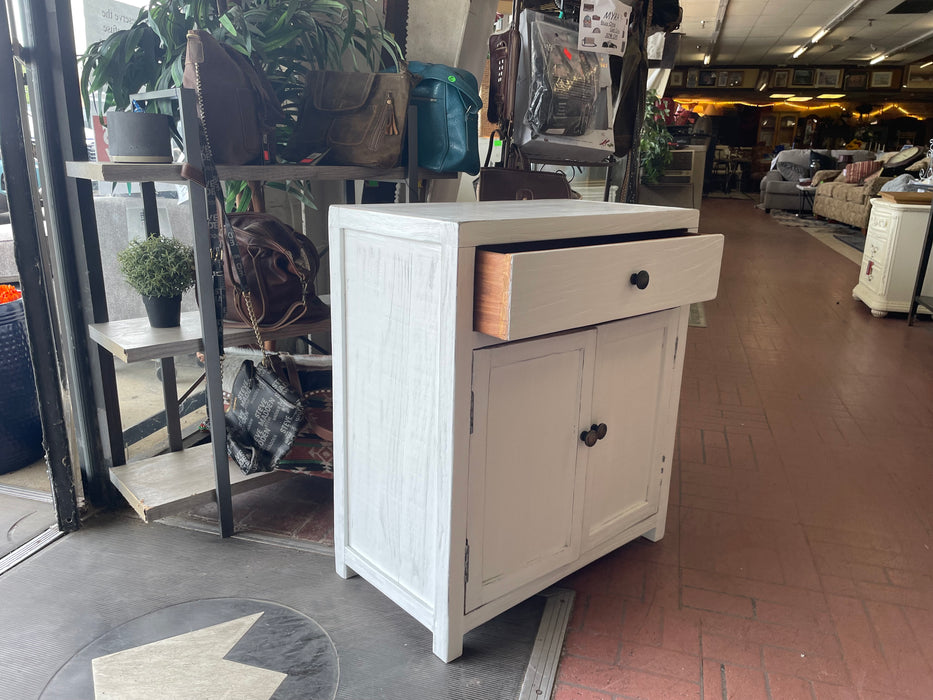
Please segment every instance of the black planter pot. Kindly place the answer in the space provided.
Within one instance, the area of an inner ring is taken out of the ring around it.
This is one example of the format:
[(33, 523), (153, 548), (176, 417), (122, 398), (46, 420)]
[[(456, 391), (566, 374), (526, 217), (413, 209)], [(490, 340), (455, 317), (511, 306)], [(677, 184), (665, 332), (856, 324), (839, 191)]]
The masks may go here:
[(172, 154), (170, 132), (170, 120), (168, 115), (140, 112), (121, 112), (115, 111), (107, 113), (106, 117), (108, 140), (108, 151), (112, 161), (130, 163), (172, 163)]
[(180, 325), (181, 302), (182, 297), (180, 295), (175, 297), (151, 297), (142, 295), (142, 299), (146, 309), (151, 328), (165, 328), (176, 327)]

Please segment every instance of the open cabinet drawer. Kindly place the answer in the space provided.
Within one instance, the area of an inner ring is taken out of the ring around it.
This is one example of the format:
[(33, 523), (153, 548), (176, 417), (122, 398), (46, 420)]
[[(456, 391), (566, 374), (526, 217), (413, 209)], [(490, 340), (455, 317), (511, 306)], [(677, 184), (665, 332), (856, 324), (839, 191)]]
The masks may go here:
[(717, 293), (723, 244), (722, 235), (679, 235), (670, 237), (633, 240), (621, 237), (613, 242), (568, 246), (558, 241), (550, 248), (516, 245), (478, 248), (476, 252), (474, 298), (474, 330), (504, 340), (514, 340), (656, 311), (714, 298)]

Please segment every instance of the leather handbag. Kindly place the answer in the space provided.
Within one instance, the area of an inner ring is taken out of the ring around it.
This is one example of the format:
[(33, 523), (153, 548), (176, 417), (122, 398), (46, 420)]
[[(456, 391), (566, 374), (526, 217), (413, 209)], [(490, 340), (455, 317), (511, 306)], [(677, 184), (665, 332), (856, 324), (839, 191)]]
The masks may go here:
[(418, 166), (437, 172), (464, 172), (475, 175), (480, 171), (478, 143), (478, 113), (483, 108), (476, 78), (468, 71), (439, 64), (430, 64), (412, 61), (408, 65), (415, 86), (411, 89), (410, 101), (417, 109)]
[(235, 263), (235, 256), (225, 240), (224, 273), (226, 304), (225, 320), (233, 324), (275, 329), (297, 322), (310, 322), (327, 318), (330, 309), (315, 295), (314, 284), (320, 261), (316, 248), (310, 240), (274, 216), (266, 213), (247, 212), (226, 215), (232, 226), (245, 278), (241, 278)]
[(323, 71), (312, 71), (308, 73), (296, 127), (282, 155), (288, 160), (297, 162), (324, 154), (319, 162), (335, 165), (349, 165), (390, 169), (400, 161), (412, 78), (406, 68), (397, 73), (374, 73)]
[(225, 413), (227, 451), (245, 474), (272, 470), (288, 452), (304, 422), (304, 413), (299, 394), (264, 363), (255, 364), (250, 360), (244, 360), (234, 380), (228, 408)]
[(518, 150), (513, 148), (513, 158), (519, 167), (489, 167), (493, 143), (498, 130), (490, 136), (485, 165), (480, 171), (476, 184), (477, 201), (501, 201), (551, 199), (569, 199), (574, 196), (566, 176), (561, 172), (535, 171), (521, 167), (523, 163)]
[(248, 58), (229, 46), (220, 44), (210, 33), (202, 30), (190, 30), (187, 35), (183, 86), (195, 90), (200, 110), (204, 113), (205, 125), (212, 149), (213, 162), (234, 165), (261, 163), (270, 159), (275, 126), (285, 120), (285, 115), (268, 80), (253, 65)]

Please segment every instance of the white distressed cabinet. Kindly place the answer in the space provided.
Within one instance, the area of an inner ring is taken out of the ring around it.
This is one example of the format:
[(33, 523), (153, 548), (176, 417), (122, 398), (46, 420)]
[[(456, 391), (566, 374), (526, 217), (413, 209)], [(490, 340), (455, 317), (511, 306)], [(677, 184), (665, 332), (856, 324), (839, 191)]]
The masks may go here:
[[(853, 298), (863, 301), (871, 310), (873, 317), (885, 317), (889, 311), (908, 313), (912, 298), (930, 211), (930, 204), (901, 204), (877, 198), (871, 200), (871, 212), (858, 282), (852, 291)], [(928, 262), (924, 295), (933, 294), (933, 259)], [(920, 313), (929, 313), (921, 307)]]
[(698, 235), (696, 210), (589, 202), (553, 201), (331, 207), (330, 229), (335, 418), (335, 555), (339, 575), (360, 574), (434, 633), (434, 653), (447, 662), (461, 654), (463, 634), (606, 553), (639, 536), (663, 537), (689, 304), (716, 296), (723, 242), (721, 235)]

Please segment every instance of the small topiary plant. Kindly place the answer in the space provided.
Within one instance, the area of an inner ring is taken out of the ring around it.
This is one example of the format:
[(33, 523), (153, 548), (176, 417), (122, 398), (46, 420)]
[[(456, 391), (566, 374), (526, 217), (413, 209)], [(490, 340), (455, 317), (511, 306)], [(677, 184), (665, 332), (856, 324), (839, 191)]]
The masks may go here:
[(194, 285), (195, 280), (193, 248), (176, 239), (151, 234), (144, 240), (135, 241), (117, 255), (121, 271), (127, 283), (143, 296), (168, 298), (180, 296)]

